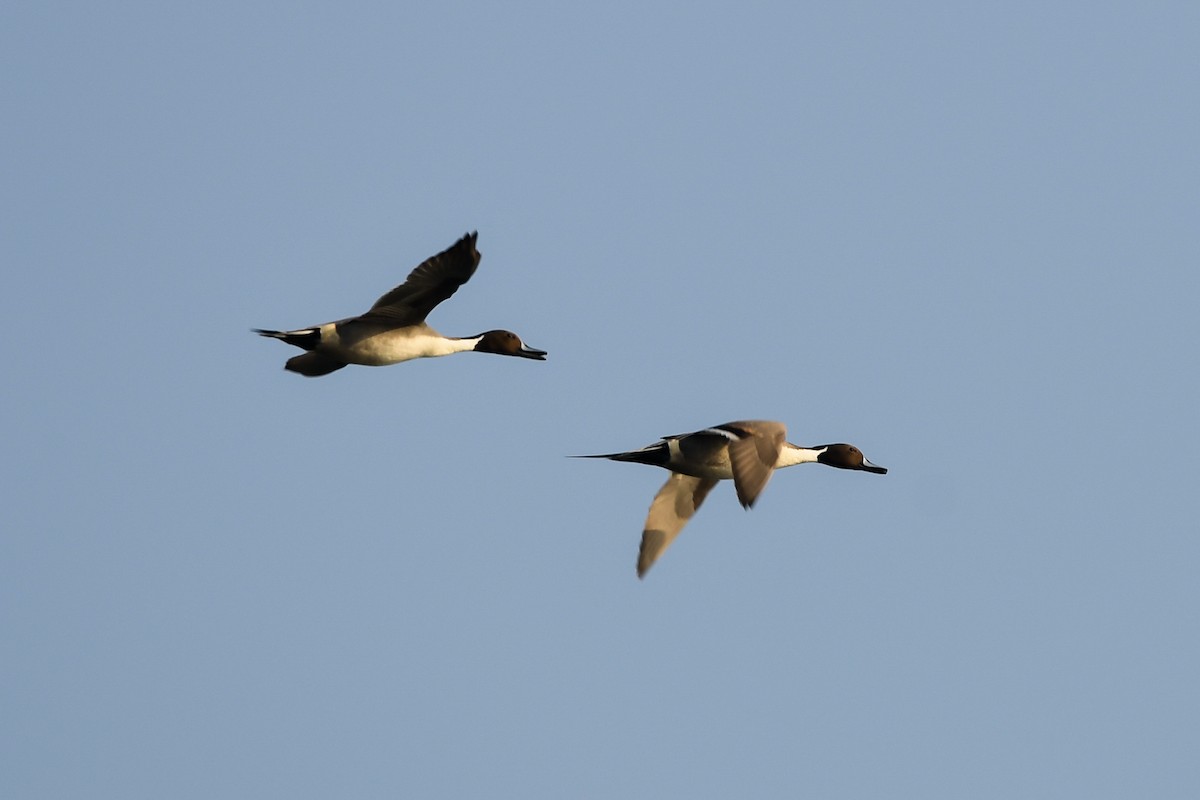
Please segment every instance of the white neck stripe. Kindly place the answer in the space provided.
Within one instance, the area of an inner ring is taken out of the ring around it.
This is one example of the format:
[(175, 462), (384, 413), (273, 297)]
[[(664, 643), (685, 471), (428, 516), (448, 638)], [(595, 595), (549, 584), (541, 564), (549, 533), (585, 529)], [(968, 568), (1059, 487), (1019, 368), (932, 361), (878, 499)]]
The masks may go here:
[(826, 451), (827, 447), (815, 448), (800, 447), (785, 443), (780, 453), (776, 465), (776, 469), (797, 464), (817, 462), (820, 455)]

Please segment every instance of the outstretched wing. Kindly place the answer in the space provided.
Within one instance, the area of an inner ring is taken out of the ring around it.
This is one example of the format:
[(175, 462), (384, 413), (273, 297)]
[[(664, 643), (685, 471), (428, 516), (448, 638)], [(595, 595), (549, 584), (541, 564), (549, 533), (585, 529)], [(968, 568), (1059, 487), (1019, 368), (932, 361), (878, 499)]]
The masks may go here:
[(476, 247), (477, 232), (473, 232), (465, 235), (451, 247), (428, 259), (411, 271), (405, 282), (386, 293), (359, 319), (381, 321), (401, 326), (422, 323), (433, 308), (453, 295), (458, 288), (469, 280), (478, 266), (481, 256)]
[(638, 577), (642, 578), (655, 562), (670, 545), (703, 502), (708, 493), (717, 484), (716, 480), (695, 477), (673, 472), (653, 500), (644, 528), (637, 566)]
[(781, 423), (769, 421), (746, 421), (726, 424), (718, 427), (737, 436), (729, 444), (729, 454), (734, 481), (739, 501), (746, 508), (751, 508), (773, 473), (786, 437), (786, 427)]

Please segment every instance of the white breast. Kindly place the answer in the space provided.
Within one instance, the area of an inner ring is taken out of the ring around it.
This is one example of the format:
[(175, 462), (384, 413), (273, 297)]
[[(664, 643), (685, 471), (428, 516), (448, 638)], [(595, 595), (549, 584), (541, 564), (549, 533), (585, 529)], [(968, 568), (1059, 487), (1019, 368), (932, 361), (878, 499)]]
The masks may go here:
[(478, 339), (453, 339), (445, 337), (428, 328), (406, 328), (382, 331), (349, 343), (340, 340), (336, 331), (322, 331), (322, 349), (336, 355), (349, 363), (371, 366), (389, 365), (418, 358), (437, 357), (473, 349)]

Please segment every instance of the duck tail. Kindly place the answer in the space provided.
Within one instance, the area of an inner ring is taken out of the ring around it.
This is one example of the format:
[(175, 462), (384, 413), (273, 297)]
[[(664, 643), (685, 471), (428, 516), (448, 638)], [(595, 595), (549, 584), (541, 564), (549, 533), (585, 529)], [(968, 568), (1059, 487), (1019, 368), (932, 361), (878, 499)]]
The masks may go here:
[(290, 331), (282, 331), (262, 329), (251, 329), (256, 333), (262, 336), (279, 339), (289, 344), (308, 351), (315, 349), (320, 344), (320, 328), (310, 328)]
[(662, 442), (634, 451), (605, 454), (571, 456), (578, 458), (601, 458), (616, 461), (638, 463), (657, 466), (665, 466), (670, 459), (666, 442)]

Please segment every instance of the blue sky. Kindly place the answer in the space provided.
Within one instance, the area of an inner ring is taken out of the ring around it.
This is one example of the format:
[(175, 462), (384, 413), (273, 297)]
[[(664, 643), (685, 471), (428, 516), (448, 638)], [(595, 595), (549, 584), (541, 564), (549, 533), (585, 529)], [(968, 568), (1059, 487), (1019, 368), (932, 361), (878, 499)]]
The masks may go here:
[[(1186, 797), (1200, 793), (1200, 672), (1196, 442), (1200, 172), (1200, 12), (1185, 4), (612, 4), (594, 7), (553, 4), (8, 4), (0, 14), (4, 361), (7, 366), (0, 583), (2, 795), (27, 798), (394, 797)], [(723, 484), (644, 582), (633, 573), (642, 521), (664, 472), (564, 456), (644, 446), (659, 437), (739, 418), (782, 419), (795, 443), (853, 442), (891, 471), (884, 477), (804, 466), (778, 474), (750, 514)], [(360, 312), (423, 259), (476, 228), (484, 261), (474, 279), (429, 319), (450, 336), (506, 326), (551, 355), (546, 363), (471, 354), (305, 380), (280, 369), (292, 350), (248, 329), (304, 326)]]

